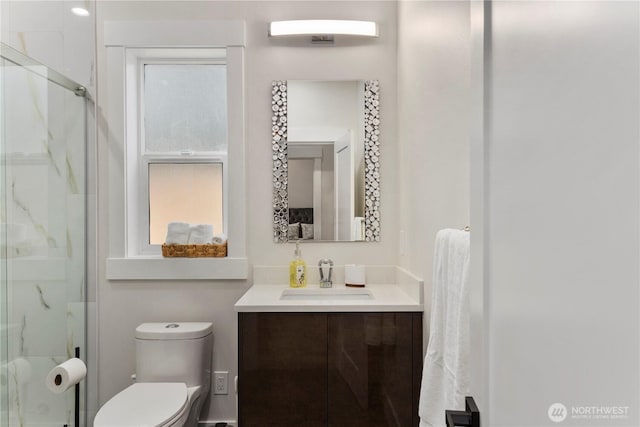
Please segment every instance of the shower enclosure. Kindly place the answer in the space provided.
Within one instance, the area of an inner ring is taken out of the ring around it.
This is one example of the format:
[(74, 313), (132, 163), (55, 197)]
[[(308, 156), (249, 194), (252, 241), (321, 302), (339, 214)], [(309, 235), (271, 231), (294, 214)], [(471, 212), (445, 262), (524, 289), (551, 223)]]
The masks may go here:
[(60, 74), (34, 61), (5, 45), (0, 43), (0, 426), (72, 426), (85, 425), (85, 382), (60, 394), (52, 393), (45, 384), (45, 379), (51, 368), (78, 354), (86, 361), (86, 140), (86, 98), (84, 89)]

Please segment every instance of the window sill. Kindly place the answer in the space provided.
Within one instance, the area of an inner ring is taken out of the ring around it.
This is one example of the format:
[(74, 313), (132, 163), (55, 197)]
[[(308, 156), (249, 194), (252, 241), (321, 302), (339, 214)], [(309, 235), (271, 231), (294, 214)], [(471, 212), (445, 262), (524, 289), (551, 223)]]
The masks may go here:
[(248, 278), (248, 263), (247, 258), (167, 258), (159, 257), (111, 258), (106, 259), (106, 280), (230, 280), (243, 280)]

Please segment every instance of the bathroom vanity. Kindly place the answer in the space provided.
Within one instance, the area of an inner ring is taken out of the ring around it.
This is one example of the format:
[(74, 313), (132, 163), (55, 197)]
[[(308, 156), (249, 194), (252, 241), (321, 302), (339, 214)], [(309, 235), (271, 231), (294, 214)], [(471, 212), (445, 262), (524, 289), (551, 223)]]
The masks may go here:
[(255, 285), (235, 304), (238, 315), (239, 358), (238, 375), (239, 425), (246, 426), (414, 426), (418, 424), (418, 404), (422, 366), (423, 306), (398, 286), (379, 284), (360, 289), (345, 288), (343, 284), (326, 290), (311, 286), (301, 289), (291, 289), (282, 285)]

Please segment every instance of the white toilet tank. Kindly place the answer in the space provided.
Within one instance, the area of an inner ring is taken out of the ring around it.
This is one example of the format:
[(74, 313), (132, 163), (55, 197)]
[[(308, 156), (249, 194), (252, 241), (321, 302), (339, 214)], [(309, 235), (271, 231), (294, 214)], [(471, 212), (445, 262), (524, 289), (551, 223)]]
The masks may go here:
[(181, 382), (186, 383), (187, 387), (202, 386), (205, 393), (209, 390), (211, 377), (211, 359), (213, 339), (212, 324), (207, 322), (172, 322), (168, 323), (144, 323), (136, 328), (136, 382)]

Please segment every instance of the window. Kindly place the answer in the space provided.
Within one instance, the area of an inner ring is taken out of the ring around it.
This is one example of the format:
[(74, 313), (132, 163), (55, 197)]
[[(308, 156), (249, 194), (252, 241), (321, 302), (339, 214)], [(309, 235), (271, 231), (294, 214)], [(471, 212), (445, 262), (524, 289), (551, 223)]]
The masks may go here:
[(194, 63), (144, 64), (144, 91), (143, 95), (144, 109), (145, 148), (147, 153), (180, 152), (186, 150), (197, 152), (227, 152), (227, 113), (226, 66), (223, 59), (219, 59), (217, 64)]
[[(109, 256), (106, 263), (107, 280), (247, 279), (248, 273), (246, 250), (246, 185), (244, 152), (244, 62), (245, 24), (241, 21), (108, 21), (104, 26), (107, 72), (102, 90), (109, 95), (103, 103), (106, 120), (105, 135), (108, 145), (103, 149), (108, 171), (108, 192)], [(213, 223), (215, 233), (225, 233), (228, 238), (227, 258), (189, 259), (166, 259), (161, 256), (160, 245), (165, 239), (167, 222)]]
[(180, 222), (213, 224), (215, 234), (226, 233), (228, 173), (228, 110), (226, 49), (165, 48), (157, 49), (126, 49), (126, 67), (127, 139), (126, 143), (127, 183), (127, 252), (129, 256), (159, 256), (169, 222)]
[(140, 147), (139, 170), (141, 185), (140, 201), (144, 211), (138, 231), (140, 253), (156, 254), (160, 252), (159, 246), (164, 242), (168, 223), (177, 221), (197, 224), (204, 223), (213, 225), (215, 234), (224, 233), (226, 182), (225, 177), (228, 141), (227, 122), (227, 98), (226, 65), (224, 61), (224, 51), (215, 52), (217, 60), (210, 59), (171, 61), (146, 58), (140, 62), (141, 81), (138, 98), (140, 115)]
[(149, 203), (149, 245), (159, 245), (164, 243), (168, 222), (179, 221), (195, 224), (212, 224), (216, 234), (224, 232), (223, 217), (223, 163), (150, 163), (148, 167), (149, 177), (148, 191)]

